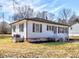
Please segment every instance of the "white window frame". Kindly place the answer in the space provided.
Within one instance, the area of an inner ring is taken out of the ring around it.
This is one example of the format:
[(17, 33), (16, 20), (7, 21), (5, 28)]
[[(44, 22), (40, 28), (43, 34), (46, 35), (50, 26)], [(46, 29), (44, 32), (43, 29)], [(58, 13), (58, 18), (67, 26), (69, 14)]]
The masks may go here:
[(37, 24), (33, 23), (33, 30), (32, 28), (33, 32), (40, 32), (41, 34), (42, 30), (42, 26), (41, 25), (43, 24)]

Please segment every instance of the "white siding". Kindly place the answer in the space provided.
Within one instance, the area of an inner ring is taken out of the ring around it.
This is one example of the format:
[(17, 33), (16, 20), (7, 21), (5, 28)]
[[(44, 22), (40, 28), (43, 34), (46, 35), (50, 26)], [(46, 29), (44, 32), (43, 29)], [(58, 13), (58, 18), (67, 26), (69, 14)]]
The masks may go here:
[[(73, 25), (69, 28), (69, 36), (79, 36), (79, 23), (77, 23)], [(72, 28), (72, 29), (71, 30), (71, 28)]]
[[(56, 27), (65, 27), (68, 28), (68, 26), (56, 25), (55, 24), (43, 23), (44, 22), (28, 21), (28, 26), (26, 27), (26, 20), (21, 21), (14, 24), (12, 25), (16, 25), (16, 32), (13, 32), (13, 30), (12, 30), (12, 37), (14, 34), (20, 34), (21, 36), (25, 38), (48, 38), (48, 37), (53, 37), (54, 34), (53, 31), (47, 31), (47, 25), (50, 25), (50, 26), (56, 26)], [(33, 32), (33, 27), (32, 27), (34, 22), (35, 24), (42, 24), (42, 32), (40, 33), (40, 32)], [(24, 23), (24, 32), (19, 32), (19, 24), (21, 24)], [(28, 29), (28, 32), (26, 32), (26, 28)], [(67, 36), (68, 34), (64, 34), (64, 36)], [(59, 35), (60, 36), (61, 33), (60, 34), (57, 33), (57, 35)], [(26, 35), (26, 33), (28, 34)], [(26, 37), (28, 35), (28, 37)], [(28, 28), (27, 27), (28, 27)]]
[[(14, 24), (12, 24), (16, 26), (16, 31), (14, 33), (12, 28), (12, 37), (15, 33), (16, 34), (22, 35), (20, 36), (26, 38), (26, 21), (25, 20)], [(24, 32), (20, 32), (19, 29), (19, 24), (23, 24), (24, 22)]]
[[(57, 25), (53, 24), (44, 23), (40, 22), (30, 21), (28, 23), (28, 38), (42, 38), (53, 37), (53, 31), (47, 31), (47, 25), (54, 26), (56, 26), (59, 27), (57, 26), (61, 27), (65, 27), (69, 28), (66, 26)], [(33, 23), (40, 24), (42, 24), (42, 32), (41, 33), (37, 32), (31, 32), (34, 30), (32, 29)], [(64, 34), (67, 35), (69, 34)]]

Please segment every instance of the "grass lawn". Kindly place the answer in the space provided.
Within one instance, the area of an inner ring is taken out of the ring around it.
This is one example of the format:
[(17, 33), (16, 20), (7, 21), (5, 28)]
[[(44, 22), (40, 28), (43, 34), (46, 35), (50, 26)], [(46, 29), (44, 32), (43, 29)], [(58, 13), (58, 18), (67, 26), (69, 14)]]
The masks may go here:
[(74, 39), (79, 39), (79, 36), (72, 36), (69, 38)]
[(0, 57), (26, 57), (33, 58), (31, 57), (39, 58), (43, 57), (44, 58), (49, 58), (47, 57), (51, 58), (54, 57), (52, 58), (57, 58), (60, 57), (58, 58), (64, 57), (62, 58), (67, 57), (71, 57), (71, 58), (75, 57), (79, 57), (79, 44), (77, 43), (69, 43), (65, 42), (67, 43), (63, 42), (51, 42), (38, 44), (25, 42), (21, 43), (23, 42), (19, 43), (13, 43), (11, 37), (9, 36), (10, 37), (6, 37), (0, 38)]

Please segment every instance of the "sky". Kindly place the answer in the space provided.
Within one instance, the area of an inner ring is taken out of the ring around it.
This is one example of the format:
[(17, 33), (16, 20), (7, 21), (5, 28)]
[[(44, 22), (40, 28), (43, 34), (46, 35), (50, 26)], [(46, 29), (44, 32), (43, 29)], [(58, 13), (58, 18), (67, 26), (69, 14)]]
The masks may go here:
[[(34, 9), (34, 11), (47, 11), (51, 13), (58, 14), (58, 12), (64, 8), (66, 8), (70, 9), (75, 12), (76, 12), (77, 15), (79, 15), (79, 0), (16, 0), (18, 4), (16, 4), (16, 7), (25, 5), (29, 5), (30, 7)], [(13, 4), (11, 0), (0, 0), (0, 5), (2, 5), (2, 7), (0, 7), (0, 21), (2, 21), (2, 17), (1, 19), (2, 13), (4, 13), (4, 20), (8, 22), (9, 24), (11, 22), (10, 18), (13, 14), (14, 12), (13, 8)]]

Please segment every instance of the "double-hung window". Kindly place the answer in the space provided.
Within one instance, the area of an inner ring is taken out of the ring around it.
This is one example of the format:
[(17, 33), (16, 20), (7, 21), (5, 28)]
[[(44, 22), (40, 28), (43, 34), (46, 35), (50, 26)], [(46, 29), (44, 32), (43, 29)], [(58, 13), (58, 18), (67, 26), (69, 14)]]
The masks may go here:
[(47, 25), (47, 31), (53, 31), (55, 34), (57, 31), (57, 27), (53, 26), (51, 26)]
[(52, 27), (48, 25), (47, 26), (47, 31), (51, 31), (52, 29)]
[(42, 32), (42, 24), (37, 24), (33, 23), (33, 32)]
[(68, 34), (68, 28), (66, 28), (65, 27), (64, 32)]
[(64, 28), (62, 27), (58, 27), (58, 33), (64, 33)]
[(19, 24), (19, 31), (22, 32), (24, 31), (24, 24)]

